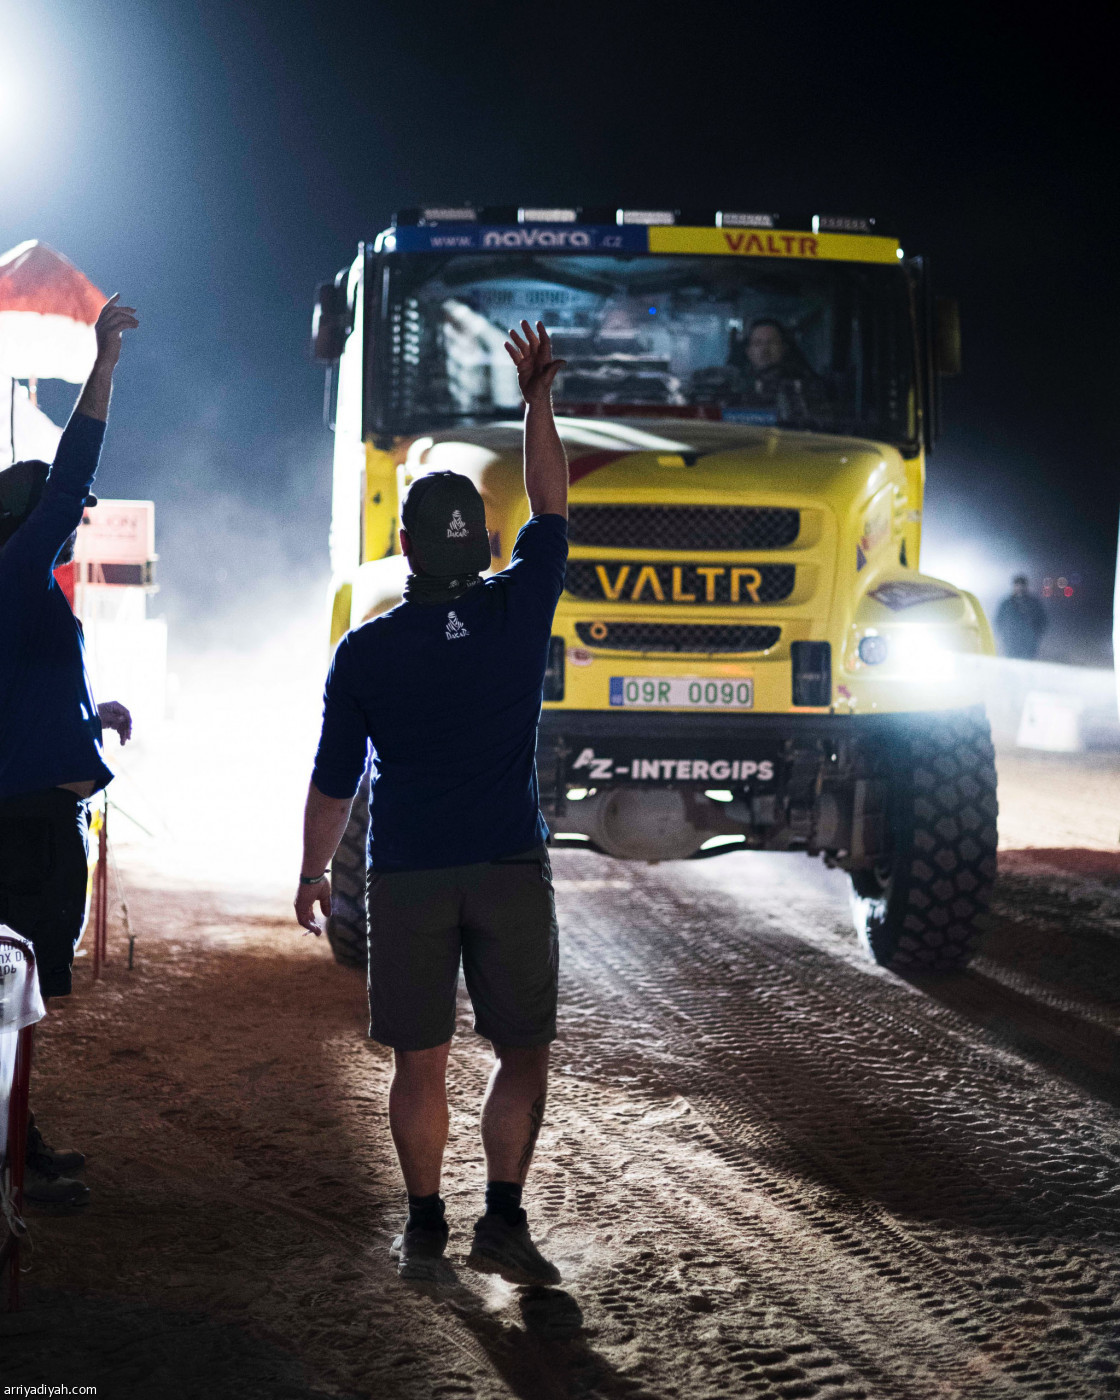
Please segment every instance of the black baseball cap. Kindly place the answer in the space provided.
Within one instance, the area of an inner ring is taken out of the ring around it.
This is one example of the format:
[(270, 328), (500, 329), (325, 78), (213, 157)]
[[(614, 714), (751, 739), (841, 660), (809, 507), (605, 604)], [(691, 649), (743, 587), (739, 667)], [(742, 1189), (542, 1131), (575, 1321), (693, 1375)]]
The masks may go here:
[(492, 557), (482, 498), (471, 479), (452, 471), (438, 471), (421, 476), (411, 485), (402, 507), (401, 522), (409, 537), (413, 565), (418, 571), (438, 577), (480, 573), (489, 567)]
[[(17, 462), (0, 472), (0, 547), (12, 536), (38, 503), (51, 468), (46, 462), (34, 458)], [(84, 503), (87, 507), (97, 505), (97, 497), (91, 494), (86, 496)]]

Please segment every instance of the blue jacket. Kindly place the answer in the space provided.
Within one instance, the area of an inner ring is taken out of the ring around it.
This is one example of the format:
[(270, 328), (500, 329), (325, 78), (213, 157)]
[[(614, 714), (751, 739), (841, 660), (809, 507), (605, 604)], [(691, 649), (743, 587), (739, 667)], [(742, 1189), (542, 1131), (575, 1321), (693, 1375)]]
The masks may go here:
[(51, 570), (59, 551), (80, 522), (97, 467), (106, 424), (75, 412), (64, 431), (39, 503), (0, 551), (0, 799), (73, 782), (92, 780), (96, 788), (104, 788), (113, 776), (103, 759), (100, 723), (86, 673), (82, 630)]

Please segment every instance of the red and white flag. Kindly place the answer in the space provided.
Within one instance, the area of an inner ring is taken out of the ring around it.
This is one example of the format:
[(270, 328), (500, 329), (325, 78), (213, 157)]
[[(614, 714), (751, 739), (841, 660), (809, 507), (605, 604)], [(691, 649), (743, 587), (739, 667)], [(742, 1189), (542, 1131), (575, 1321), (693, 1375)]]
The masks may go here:
[(13, 379), (54, 378), (82, 384), (92, 367), (96, 351), (93, 325), (107, 297), (72, 263), (46, 244), (30, 239), (0, 257), (0, 376)]

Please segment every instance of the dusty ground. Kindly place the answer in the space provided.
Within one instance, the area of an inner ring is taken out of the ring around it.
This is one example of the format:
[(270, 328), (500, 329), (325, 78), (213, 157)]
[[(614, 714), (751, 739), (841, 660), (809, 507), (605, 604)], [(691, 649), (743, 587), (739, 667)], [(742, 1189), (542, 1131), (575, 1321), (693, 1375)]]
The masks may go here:
[[(111, 963), (98, 985), (81, 959), (75, 996), (52, 1013), (39, 1039), (35, 1099), (50, 1133), (86, 1148), (93, 1203), (77, 1217), (36, 1217), (25, 1312), (0, 1322), (0, 1380), (97, 1385), (99, 1396), (120, 1397), (582, 1397), (1087, 1397), (1120, 1392), (1120, 862), (1115, 759), (1002, 756), (1005, 845), (995, 927), (967, 975), (907, 982), (870, 966), (849, 934), (843, 881), (801, 857), (742, 855), (649, 869), (566, 851), (554, 858), (564, 943), (563, 1018), (552, 1095), (527, 1201), (539, 1238), (565, 1274), (562, 1289), (516, 1290), (461, 1265), (483, 1186), (474, 1125), (489, 1058), (463, 1015), (453, 1061), (453, 1141), (444, 1188), (454, 1229), (447, 1286), (423, 1293), (400, 1285), (385, 1253), (402, 1201), (384, 1118), (388, 1054), (365, 1039), (364, 985), (287, 920), (294, 795), (304, 778), (309, 689), (268, 727), (249, 729), (236, 704), (199, 707), (119, 784), (118, 851), (138, 960), (128, 973), (119, 914), (111, 927)], [(266, 749), (277, 773), (264, 813), (240, 797)], [(224, 776), (202, 778), (183, 758), (202, 744)], [(175, 803), (149, 800), (174, 778)]]

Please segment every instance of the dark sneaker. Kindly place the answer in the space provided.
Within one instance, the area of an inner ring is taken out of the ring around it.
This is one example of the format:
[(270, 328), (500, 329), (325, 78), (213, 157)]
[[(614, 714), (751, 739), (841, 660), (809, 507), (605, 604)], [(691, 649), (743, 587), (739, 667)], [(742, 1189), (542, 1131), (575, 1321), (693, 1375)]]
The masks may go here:
[(29, 1162), (25, 1166), (23, 1189), (23, 1202), (45, 1209), (78, 1207), (86, 1205), (90, 1198), (89, 1188), (84, 1183), (64, 1176), (57, 1172), (43, 1169)]
[(55, 1149), (46, 1144), (33, 1116), (29, 1120), (27, 1140), (26, 1159), (28, 1166), (47, 1173), (65, 1174), (82, 1170), (87, 1162), (84, 1153), (71, 1149)]
[(467, 1261), (468, 1266), (480, 1272), (500, 1275), (508, 1282), (522, 1284), (557, 1284), (562, 1280), (559, 1270), (540, 1253), (530, 1237), (526, 1214), (522, 1209), (518, 1224), (512, 1226), (503, 1216), (488, 1212), (475, 1223), (472, 1249)]
[(450, 1232), (445, 1224), (442, 1229), (424, 1228), (408, 1228), (400, 1235), (396, 1236), (390, 1249), (390, 1257), (397, 1261), (399, 1276), (404, 1280), (431, 1282), (437, 1279)]

